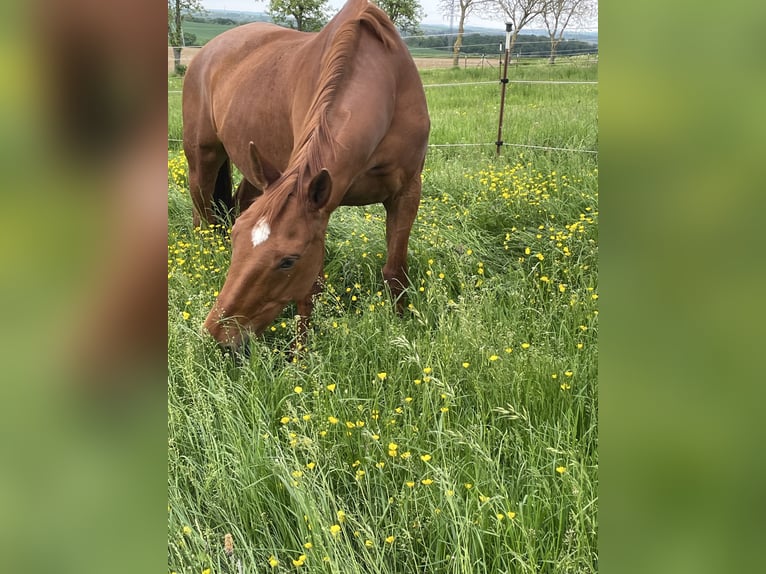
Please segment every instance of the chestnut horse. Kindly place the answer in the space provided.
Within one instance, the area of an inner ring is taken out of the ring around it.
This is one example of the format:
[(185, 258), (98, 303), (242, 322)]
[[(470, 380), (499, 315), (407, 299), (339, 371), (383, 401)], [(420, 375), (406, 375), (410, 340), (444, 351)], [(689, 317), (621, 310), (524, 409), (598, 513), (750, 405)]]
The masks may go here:
[[(323, 267), (326, 230), (331, 213), (339, 206), (382, 203), (386, 210), (387, 256), (382, 275), (398, 304), (407, 285), (407, 245), (421, 195), (421, 175), (426, 153), (430, 122), (422, 83), (410, 54), (385, 12), (364, 0), (350, 0), (319, 33), (304, 33), (260, 22), (238, 27), (211, 40), (192, 61), (186, 74), (183, 93), (184, 150), (189, 164), (189, 184), (194, 207), (194, 223), (222, 221), (227, 210), (239, 214), (232, 229), (232, 259), (226, 280), (204, 326), (223, 347), (240, 348), (249, 332), (260, 334), (292, 300), (301, 316), (300, 334), (304, 334)], [(233, 197), (230, 162), (245, 176)]]

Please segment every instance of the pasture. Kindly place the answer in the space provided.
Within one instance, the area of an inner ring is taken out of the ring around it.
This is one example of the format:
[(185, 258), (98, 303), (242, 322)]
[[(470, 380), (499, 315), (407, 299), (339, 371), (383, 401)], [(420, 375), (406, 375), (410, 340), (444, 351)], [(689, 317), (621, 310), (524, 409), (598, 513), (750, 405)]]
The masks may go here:
[[(251, 358), (240, 365), (223, 356), (199, 330), (224, 279), (230, 255), (226, 231), (193, 229), (181, 139), (180, 94), (169, 93), (168, 207), (168, 572), (197, 574), (233, 572), (438, 573), (532, 573), (597, 572), (598, 488), (597, 383), (598, 286), (598, 176), (596, 154), (508, 147), (496, 158), (494, 145), (460, 146), (495, 142), (500, 98), (497, 67), (421, 71), (433, 125), (431, 147), (426, 163), (422, 203), (410, 240), (408, 310), (398, 317), (383, 287), (380, 270), (385, 252), (383, 206), (341, 207), (330, 219), (325, 266), (326, 288), (317, 301), (308, 345), (293, 362), (286, 358), (297, 326), (292, 306), (251, 347)], [(512, 84), (508, 86), (503, 141), (571, 149), (598, 149), (596, 85)], [(597, 81), (597, 65), (563, 58), (555, 67), (533, 62), (509, 70), (509, 79)], [(181, 90), (181, 79), (169, 77), (169, 91)], [(224, 535), (231, 534), (233, 553), (226, 552)]]

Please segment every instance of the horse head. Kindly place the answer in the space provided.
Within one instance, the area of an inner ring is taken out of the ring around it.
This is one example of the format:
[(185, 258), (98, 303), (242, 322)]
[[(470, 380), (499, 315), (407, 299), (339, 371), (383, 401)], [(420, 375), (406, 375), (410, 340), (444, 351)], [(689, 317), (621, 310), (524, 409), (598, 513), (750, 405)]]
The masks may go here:
[(322, 270), (325, 247), (325, 235), (329, 214), (323, 210), (331, 195), (332, 180), (328, 170), (322, 169), (316, 174), (302, 174), (289, 169), (283, 174), (259, 159), (256, 152), (252, 154), (256, 183), (265, 193), (238, 217), (232, 229), (232, 258), (225, 283), (204, 324), (204, 328), (225, 348), (239, 349), (246, 340), (248, 333), (260, 335), (291, 301), (302, 302), (311, 299), (313, 286)]

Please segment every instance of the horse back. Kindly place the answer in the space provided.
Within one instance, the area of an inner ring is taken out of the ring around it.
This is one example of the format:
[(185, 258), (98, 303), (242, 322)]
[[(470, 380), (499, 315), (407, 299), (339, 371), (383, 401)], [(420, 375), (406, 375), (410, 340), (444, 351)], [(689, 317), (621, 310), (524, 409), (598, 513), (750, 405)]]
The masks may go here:
[(270, 161), (281, 170), (285, 167), (292, 144), (292, 135), (283, 128), (290, 123), (290, 103), (294, 98), (294, 82), (283, 82), (279, 79), (293, 69), (297, 50), (312, 38), (313, 34), (299, 32), (266, 23), (258, 22), (237, 27), (215, 37), (203, 47), (190, 64), (184, 80), (183, 105), (184, 140), (199, 147), (224, 145), (232, 160), (241, 170), (247, 171), (248, 158), (237, 151), (248, 147), (228, 145), (244, 136), (252, 139), (259, 133), (271, 134), (269, 148), (273, 147), (274, 151), (263, 149)]

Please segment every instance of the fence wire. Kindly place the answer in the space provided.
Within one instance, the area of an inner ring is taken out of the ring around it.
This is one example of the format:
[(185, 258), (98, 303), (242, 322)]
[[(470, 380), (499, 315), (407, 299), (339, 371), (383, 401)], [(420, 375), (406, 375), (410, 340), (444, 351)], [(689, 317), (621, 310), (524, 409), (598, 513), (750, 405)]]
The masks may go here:
[[(532, 80), (508, 80), (508, 83), (515, 84), (528, 84), (551, 85), (559, 84), (564, 85), (597, 85), (598, 81), (584, 81)], [(464, 86), (492, 85), (496, 85), (500, 83), (499, 79), (490, 81), (452, 83), (430, 84), (424, 84), (423, 88), (455, 87)], [(182, 90), (169, 90), (167, 94), (181, 94)]]
[[(526, 144), (504, 143), (500, 144), (504, 147), (513, 147), (533, 149), (548, 151), (555, 151), (581, 153), (598, 154), (598, 150), (593, 150), (574, 148), (567, 148)], [(496, 147), (497, 144), (493, 142), (488, 142), (484, 143), (470, 143), (438, 144), (429, 144), (428, 148), (445, 148), (468, 147), (486, 147), (491, 146)], [(168, 142), (174, 142), (183, 143), (182, 139), (168, 138)]]

